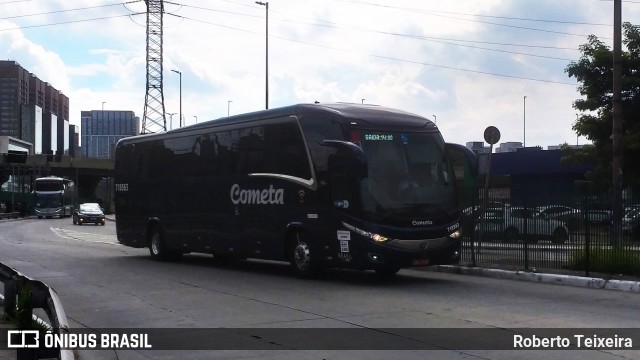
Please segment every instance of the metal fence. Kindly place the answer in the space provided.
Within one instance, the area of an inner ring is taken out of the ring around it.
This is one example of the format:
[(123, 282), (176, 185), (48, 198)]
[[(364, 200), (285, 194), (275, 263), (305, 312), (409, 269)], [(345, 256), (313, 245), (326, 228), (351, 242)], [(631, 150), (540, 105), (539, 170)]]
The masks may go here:
[(512, 198), (509, 187), (489, 190), (485, 205), (484, 192), (479, 189), (467, 190), (462, 216), (463, 238), (463, 249), (462, 264), (474, 266), (487, 266), (531, 271), (547, 269), (580, 271), (588, 276), (595, 272), (602, 273), (640, 276), (640, 203), (626, 193), (614, 206), (610, 192), (576, 189), (571, 201), (556, 202), (546, 197), (537, 189), (531, 189), (531, 193), (540, 195), (516, 198)]

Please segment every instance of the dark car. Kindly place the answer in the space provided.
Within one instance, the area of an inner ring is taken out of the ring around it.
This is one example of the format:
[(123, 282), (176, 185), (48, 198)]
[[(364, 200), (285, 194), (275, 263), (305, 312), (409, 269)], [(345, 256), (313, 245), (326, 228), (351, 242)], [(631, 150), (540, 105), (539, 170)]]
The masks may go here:
[(632, 236), (636, 240), (640, 239), (640, 208), (630, 208), (626, 210), (626, 212), (622, 220), (622, 230), (624, 234)]
[(105, 225), (105, 216), (103, 211), (99, 204), (95, 203), (83, 203), (78, 206), (74, 211), (73, 218), (73, 225), (77, 224), (81, 225), (85, 223), (92, 223), (96, 224)]

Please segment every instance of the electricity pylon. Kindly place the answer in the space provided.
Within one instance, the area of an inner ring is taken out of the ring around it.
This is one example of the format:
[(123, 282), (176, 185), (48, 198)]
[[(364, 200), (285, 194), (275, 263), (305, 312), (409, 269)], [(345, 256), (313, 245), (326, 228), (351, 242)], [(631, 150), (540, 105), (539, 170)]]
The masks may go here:
[(145, 0), (147, 8), (147, 29), (146, 64), (146, 88), (145, 105), (142, 126), (142, 134), (166, 131), (166, 122), (163, 89), (163, 15), (164, 11), (163, 0)]

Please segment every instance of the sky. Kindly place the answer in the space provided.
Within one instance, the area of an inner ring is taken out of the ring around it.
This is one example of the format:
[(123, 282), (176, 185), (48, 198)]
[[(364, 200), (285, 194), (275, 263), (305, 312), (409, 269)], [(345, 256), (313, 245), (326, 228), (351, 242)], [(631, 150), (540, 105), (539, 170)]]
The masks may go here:
[[(463, 144), (470, 141), (482, 141), (485, 128), (495, 125), (501, 132), (501, 142), (523, 142), (527, 147), (589, 143), (572, 130), (578, 113), (571, 105), (580, 97), (577, 81), (566, 74), (566, 67), (581, 56), (579, 48), (591, 33), (612, 47), (613, 29), (613, 1), (609, 0), (293, 0), (270, 0), (268, 11), (268, 80), (270, 108), (302, 103), (347, 102), (373, 104), (405, 110), (434, 120), (447, 142)], [(0, 0), (0, 59), (13, 60), (70, 98), (70, 124), (79, 125), (81, 110), (130, 110), (143, 119), (146, 89), (146, 8), (145, 1), (83, 0)], [(163, 94), (168, 127), (178, 127), (180, 100), (186, 125), (265, 108), (266, 7), (249, 0), (164, 0), (163, 31)], [(640, 24), (640, 0), (622, 1), (622, 21)]]

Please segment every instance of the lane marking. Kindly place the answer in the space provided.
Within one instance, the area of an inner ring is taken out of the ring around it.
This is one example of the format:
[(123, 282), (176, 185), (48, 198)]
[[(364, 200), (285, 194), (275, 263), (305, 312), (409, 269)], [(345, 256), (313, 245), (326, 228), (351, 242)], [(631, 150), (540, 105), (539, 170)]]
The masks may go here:
[(107, 235), (91, 233), (82, 232), (54, 227), (50, 227), (50, 230), (55, 234), (60, 237), (72, 240), (88, 242), (97, 243), (107, 244), (112, 245), (121, 246), (121, 244), (117, 242), (117, 238), (116, 235)]

